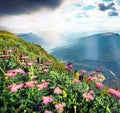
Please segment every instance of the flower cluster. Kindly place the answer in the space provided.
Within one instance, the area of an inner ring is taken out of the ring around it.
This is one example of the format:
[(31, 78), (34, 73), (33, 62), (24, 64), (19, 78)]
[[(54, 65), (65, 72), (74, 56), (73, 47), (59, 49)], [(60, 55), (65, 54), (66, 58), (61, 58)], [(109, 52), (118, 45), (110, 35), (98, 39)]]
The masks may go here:
[(8, 70), (6, 74), (4, 75), (11, 77), (13, 77), (17, 75), (18, 73), (24, 75), (25, 74), (24, 70), (20, 69), (17, 69), (13, 70)]
[(104, 84), (100, 83), (101, 82), (96, 82), (96, 87), (102, 89), (104, 88)]
[(66, 105), (64, 103), (60, 104), (61, 103), (56, 103), (55, 107), (58, 111), (58, 113), (62, 113), (64, 109), (64, 108)]
[(113, 95), (117, 98), (120, 99), (120, 92), (114, 89), (110, 88), (108, 91), (108, 93), (112, 94)]
[(11, 90), (13, 92), (17, 92), (19, 88), (20, 89), (25, 85), (21, 83), (21, 84), (16, 85), (18, 84), (9, 85), (7, 88)]
[(54, 90), (54, 93), (57, 94), (62, 94), (62, 90), (58, 87), (57, 86)]
[(38, 84), (37, 86), (39, 91), (40, 90), (41, 90), (48, 87), (49, 83), (49, 82), (46, 81), (41, 84)]
[(26, 82), (26, 85), (25, 83), (24, 88), (32, 88), (39, 83), (36, 81), (28, 81), (30, 82)]
[(92, 91), (91, 89), (88, 93), (84, 93), (83, 96), (86, 100), (87, 101), (91, 100), (92, 102), (94, 99), (94, 97), (92, 96), (94, 93), (93, 89)]
[(45, 104), (45, 105), (52, 102), (54, 100), (49, 96), (43, 96), (42, 99), (43, 104)]

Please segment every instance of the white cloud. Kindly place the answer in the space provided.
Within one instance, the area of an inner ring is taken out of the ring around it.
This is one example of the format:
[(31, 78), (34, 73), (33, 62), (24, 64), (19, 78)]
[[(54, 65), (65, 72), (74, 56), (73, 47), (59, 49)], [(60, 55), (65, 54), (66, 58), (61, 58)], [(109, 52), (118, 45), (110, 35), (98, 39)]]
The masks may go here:
[[(46, 38), (52, 46), (57, 46), (63, 43), (63, 39), (61, 35), (65, 33), (78, 32), (94, 32), (94, 33), (102, 31), (116, 31), (120, 30), (119, 21), (120, 23), (120, 16), (114, 17), (109, 17), (107, 16), (108, 12), (106, 10), (105, 12), (99, 11), (98, 6), (97, 8), (98, 2), (98, 0), (73, 0), (75, 1), (70, 0), (66, 0), (59, 8), (53, 11), (51, 11), (44, 9), (36, 12), (32, 14), (27, 15), (27, 14), (12, 16), (8, 16), (1, 18), (0, 19), (0, 26), (4, 26), (10, 29), (10, 31), (20, 33), (31, 32), (36, 33), (40, 35), (42, 34), (42, 36)], [(88, 5), (92, 5), (97, 7), (96, 8), (89, 10), (85, 11), (84, 8), (84, 7)], [(115, 0), (117, 9), (120, 9), (119, 5), (117, 5), (117, 0)], [(102, 2), (102, 0), (99, 0), (99, 2)], [(75, 4), (79, 4), (78, 6)], [(76, 16), (79, 15), (81, 16)]]

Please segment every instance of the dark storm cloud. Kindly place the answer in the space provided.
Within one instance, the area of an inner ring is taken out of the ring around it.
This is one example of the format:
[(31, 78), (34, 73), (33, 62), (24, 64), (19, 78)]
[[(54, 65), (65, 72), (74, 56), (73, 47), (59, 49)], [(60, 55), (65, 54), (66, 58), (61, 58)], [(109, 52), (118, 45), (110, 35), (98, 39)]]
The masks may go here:
[(107, 5), (107, 6), (103, 3), (99, 3), (98, 6), (100, 10), (101, 11), (112, 10), (116, 10), (115, 6), (114, 8), (115, 3), (112, 2)]
[(108, 13), (108, 16), (118, 16), (119, 14), (119, 13), (115, 11), (112, 11)]
[(30, 13), (45, 7), (46, 8), (53, 9), (57, 7), (61, 4), (63, 0), (0, 0), (0, 16), (7, 15), (21, 14), (24, 13)]

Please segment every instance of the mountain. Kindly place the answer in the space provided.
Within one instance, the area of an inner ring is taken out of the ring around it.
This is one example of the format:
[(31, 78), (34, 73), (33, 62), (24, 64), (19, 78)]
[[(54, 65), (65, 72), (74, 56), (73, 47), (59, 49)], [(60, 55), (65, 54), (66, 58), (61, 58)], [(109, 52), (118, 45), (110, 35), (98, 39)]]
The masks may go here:
[(0, 31), (0, 52), (5, 51), (7, 49), (13, 49), (17, 46), (18, 49), (20, 54), (18, 55), (22, 54), (23, 55), (29, 55), (30, 58), (34, 59), (38, 57), (41, 58), (43, 55), (45, 59), (53, 60), (51, 61), (54, 63), (55, 67), (59, 67), (59, 68), (63, 66), (64, 64), (60, 61), (58, 60), (50, 54), (49, 54), (39, 45), (25, 41), (25, 40), (17, 36), (16, 35), (6, 31)]
[[(120, 59), (120, 35), (117, 33), (108, 32), (106, 33), (97, 34), (81, 38), (75, 39), (68, 40), (70, 41), (72, 40), (72, 44), (71, 42), (69, 45), (53, 49), (52, 53), (51, 54), (62, 60), (67, 62), (72, 61), (73, 61), (74, 65), (77, 70), (84, 69), (88, 70), (89, 71), (94, 70), (99, 67), (106, 76), (107, 80), (111, 81), (111, 79), (115, 80), (120, 80)], [(119, 86), (120, 88), (120, 83)]]
[(39, 45), (43, 46), (45, 44), (45, 40), (43, 38), (36, 35), (32, 33), (28, 33), (24, 34), (21, 33), (21, 34), (16, 35), (24, 39), (29, 42), (32, 42)]

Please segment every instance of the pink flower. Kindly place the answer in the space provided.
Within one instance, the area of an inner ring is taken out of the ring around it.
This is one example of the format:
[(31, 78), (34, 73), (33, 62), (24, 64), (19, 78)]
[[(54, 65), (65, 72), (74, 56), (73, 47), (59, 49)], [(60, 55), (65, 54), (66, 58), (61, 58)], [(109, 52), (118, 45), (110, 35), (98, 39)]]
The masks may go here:
[(25, 85), (21, 83), (22, 84), (18, 84), (17, 87), (19, 89), (20, 89)]
[(94, 97), (89, 93), (84, 93), (83, 96), (87, 101), (91, 100), (92, 102), (94, 99)]
[(64, 109), (62, 109), (66, 106), (63, 102), (63, 104), (57, 103), (55, 106), (56, 109), (58, 109), (58, 113), (62, 113)]
[(38, 84), (38, 82), (36, 81), (29, 81), (31, 82), (26, 82), (25, 86), (23, 87), (27, 88), (30, 87), (28, 88), (33, 88), (34, 86)]
[(83, 74), (87, 74), (87, 72), (88, 71), (84, 70), (79, 71)]
[(53, 60), (48, 60), (46, 61), (51, 63), (52, 61)]
[(73, 82), (73, 84), (76, 84), (82, 82), (80, 80), (76, 79), (74, 79)]
[(96, 71), (97, 72), (101, 72), (101, 70), (97, 68)]
[(17, 92), (18, 88), (15, 86), (14, 85), (11, 89), (12, 92)]
[(50, 72), (49, 71), (49, 69), (44, 69), (43, 71), (46, 73)]
[(68, 70), (69, 70), (73, 69), (73, 65), (71, 64), (72, 65), (68, 65)]
[(7, 54), (4, 54), (0, 57), (3, 58), (9, 58), (11, 56)]
[(23, 75), (25, 74), (24, 70), (23, 70), (19, 68), (20, 69), (15, 69), (14, 72), (19, 73)]
[(57, 86), (54, 90), (54, 93), (57, 94), (62, 94), (62, 90), (58, 87)]
[(88, 75), (93, 76), (95, 75), (95, 72), (92, 72)]
[(17, 73), (7, 73), (4, 75), (11, 77), (13, 77), (17, 75)]
[(96, 78), (103, 79), (103, 75), (100, 74), (96, 76), (98, 77)]
[(27, 66), (32, 66), (34, 64), (30, 62), (31, 63), (27, 63)]
[(53, 99), (49, 96), (43, 96), (42, 99), (44, 105), (45, 103), (45, 105), (53, 101)]
[(116, 96), (116, 98), (120, 99), (120, 92), (114, 89), (110, 88), (108, 91), (108, 93), (112, 94), (112, 95)]
[(16, 85), (18, 84), (9, 85), (7, 88), (11, 90), (13, 92), (17, 92), (19, 88), (20, 89), (25, 85), (21, 83), (21, 84)]
[(102, 83), (98, 82), (96, 82), (96, 87), (102, 89), (104, 88), (104, 85)]
[(65, 66), (64, 69), (68, 70), (72, 70), (73, 69), (73, 65), (71, 64), (72, 65)]
[(48, 87), (49, 83), (50, 82), (44, 82), (44, 83), (37, 85), (39, 91), (40, 90), (41, 90)]
[(91, 81), (95, 81), (96, 79), (96, 77), (89, 77), (90, 82)]
[(95, 93), (93, 92), (95, 91), (91, 90), (89, 92), (91, 95)]
[(24, 60), (28, 59), (28, 56), (20, 56), (20, 60)]
[(6, 50), (6, 52), (11, 53), (15, 52), (13, 51), (15, 50)]
[(39, 77), (34, 75), (33, 78), (37, 78)]
[(54, 113), (51, 111), (46, 110), (46, 111), (43, 112), (45, 113)]

